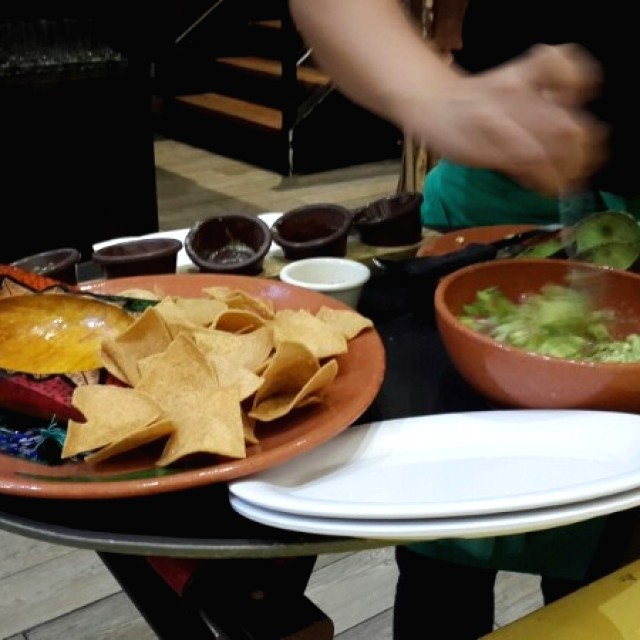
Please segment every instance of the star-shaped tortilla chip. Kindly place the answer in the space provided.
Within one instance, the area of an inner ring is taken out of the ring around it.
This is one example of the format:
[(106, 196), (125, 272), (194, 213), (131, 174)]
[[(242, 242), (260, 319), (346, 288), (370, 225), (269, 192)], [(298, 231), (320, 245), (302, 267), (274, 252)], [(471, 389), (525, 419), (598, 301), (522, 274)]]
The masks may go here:
[(108, 445), (146, 427), (162, 417), (162, 408), (151, 396), (139, 390), (112, 385), (96, 385), (77, 386), (72, 397), (72, 404), (82, 413), (87, 421), (83, 423), (69, 420), (61, 457), (66, 458)]

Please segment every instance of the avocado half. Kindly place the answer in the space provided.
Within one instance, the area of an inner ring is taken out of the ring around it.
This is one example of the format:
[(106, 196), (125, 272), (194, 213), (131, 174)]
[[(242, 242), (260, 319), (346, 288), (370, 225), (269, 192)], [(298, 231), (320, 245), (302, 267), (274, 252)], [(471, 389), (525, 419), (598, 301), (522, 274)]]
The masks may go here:
[(574, 225), (574, 240), (576, 253), (580, 254), (596, 247), (611, 243), (615, 244), (617, 249), (622, 244), (630, 244), (640, 249), (640, 227), (635, 217), (625, 212), (613, 211), (605, 211), (591, 214)]
[(565, 228), (562, 232), (546, 240), (534, 243), (518, 254), (517, 258), (556, 258), (576, 260), (623, 270), (635, 270), (640, 268), (640, 226), (635, 218), (626, 212), (616, 211), (595, 212), (582, 219), (572, 227)]

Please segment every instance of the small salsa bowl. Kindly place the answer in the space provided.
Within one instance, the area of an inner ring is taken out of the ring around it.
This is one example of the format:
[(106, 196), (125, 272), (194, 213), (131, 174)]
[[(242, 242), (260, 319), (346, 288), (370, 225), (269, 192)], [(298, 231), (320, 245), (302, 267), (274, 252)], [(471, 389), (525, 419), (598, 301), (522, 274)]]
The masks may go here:
[(177, 264), (177, 256), (182, 247), (182, 241), (172, 238), (142, 238), (108, 245), (94, 251), (91, 258), (102, 270), (106, 278), (112, 278), (167, 273), (175, 273)]
[(346, 255), (348, 235), (352, 224), (352, 214), (348, 209), (340, 205), (323, 203), (306, 205), (289, 210), (276, 220), (271, 227), (271, 234), (274, 242), (282, 248), (286, 259), (291, 260), (325, 256), (342, 257)]
[(422, 194), (417, 192), (406, 192), (378, 199), (359, 209), (354, 214), (354, 225), (359, 234), (361, 241), (365, 244), (375, 246), (405, 246), (415, 244), (422, 240), (422, 226), (420, 209), (423, 199)]
[(80, 260), (81, 256), (80, 252), (76, 248), (66, 247), (42, 252), (21, 258), (11, 263), (11, 265), (20, 269), (54, 279), (67, 284), (77, 284), (76, 266)]
[(257, 275), (262, 271), (264, 259), (271, 245), (271, 235), (268, 226), (257, 216), (245, 213), (228, 213), (211, 216), (196, 223), (187, 234), (185, 241), (185, 249), (192, 262), (203, 272), (251, 275)]

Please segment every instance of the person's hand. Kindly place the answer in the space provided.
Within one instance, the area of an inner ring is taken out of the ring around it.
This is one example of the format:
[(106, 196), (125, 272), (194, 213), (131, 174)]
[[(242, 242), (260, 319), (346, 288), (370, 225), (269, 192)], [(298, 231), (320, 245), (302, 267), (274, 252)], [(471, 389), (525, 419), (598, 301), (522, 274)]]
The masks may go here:
[[(509, 174), (525, 186), (553, 195), (572, 188), (588, 178), (602, 160), (605, 130), (589, 118), (581, 107), (601, 82), (598, 67), (585, 51), (576, 46), (538, 46), (519, 58), (483, 74), (468, 76), (444, 61), (441, 54), (425, 40), (398, 0), (289, 0), (292, 16), (308, 44), (313, 47), (314, 57), (331, 77), (338, 88), (354, 101), (394, 123), (410, 138), (459, 163), (496, 170)], [(449, 22), (447, 32), (441, 35), (447, 49), (459, 46)], [(463, 0), (445, 0), (459, 9), (465, 9)]]
[(588, 116), (581, 106), (597, 94), (600, 81), (599, 67), (581, 48), (574, 45), (550, 46), (538, 45), (521, 57), (485, 73), (469, 77), (452, 69), (452, 76), (447, 81), (441, 81), (437, 91), (429, 90), (421, 99), (419, 90), (400, 108), (404, 109), (401, 119), (407, 134), (452, 160), (470, 166), (491, 168), (510, 175), (523, 185), (549, 195), (556, 195), (587, 180), (605, 158), (606, 128)]

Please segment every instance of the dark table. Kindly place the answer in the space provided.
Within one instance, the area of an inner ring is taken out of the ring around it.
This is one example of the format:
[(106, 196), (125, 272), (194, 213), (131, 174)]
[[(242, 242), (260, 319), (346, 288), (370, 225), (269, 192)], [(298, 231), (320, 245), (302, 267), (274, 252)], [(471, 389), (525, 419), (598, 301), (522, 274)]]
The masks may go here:
[[(202, 638), (276, 640), (289, 637), (302, 638), (331, 638), (328, 620), (303, 595), (316, 555), (388, 546), (394, 542), (313, 535), (267, 527), (241, 517), (229, 506), (227, 484), (216, 484), (185, 491), (138, 498), (111, 500), (48, 500), (0, 495), (0, 527), (11, 532), (64, 545), (95, 550), (161, 638)], [(487, 403), (462, 380), (449, 361), (433, 320), (433, 282), (410, 286), (391, 277), (376, 275), (367, 284), (358, 310), (373, 319), (385, 345), (388, 366), (382, 388), (358, 423), (433, 413), (489, 409)]]

